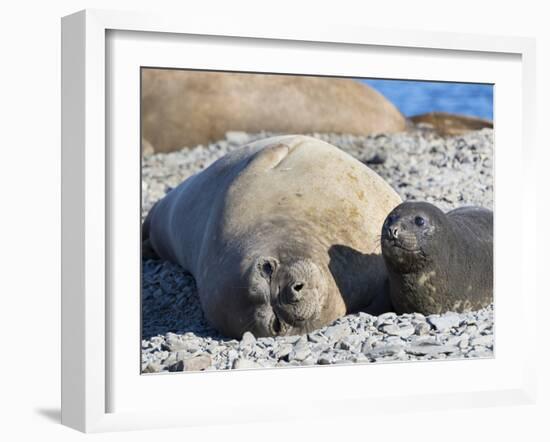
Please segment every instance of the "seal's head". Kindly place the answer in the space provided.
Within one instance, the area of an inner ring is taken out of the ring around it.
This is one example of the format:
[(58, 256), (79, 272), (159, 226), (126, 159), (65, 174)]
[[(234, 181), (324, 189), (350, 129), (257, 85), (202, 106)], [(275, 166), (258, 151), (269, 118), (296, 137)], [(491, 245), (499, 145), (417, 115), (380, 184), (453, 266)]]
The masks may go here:
[(423, 268), (437, 252), (438, 242), (433, 239), (437, 238), (442, 226), (445, 222), (445, 214), (434, 205), (423, 202), (407, 202), (399, 205), (388, 215), (384, 222), (382, 229), (381, 241), (382, 251), (386, 264), (394, 270), (400, 273), (410, 273), (415, 272)]
[(257, 336), (269, 336), (303, 334), (320, 327), (323, 320), (322, 316), (324, 303), (327, 296), (327, 288), (324, 276), (319, 266), (309, 259), (289, 258), (269, 256), (260, 256), (253, 260), (248, 272), (247, 295), (255, 306), (252, 316), (253, 320), (248, 328)]

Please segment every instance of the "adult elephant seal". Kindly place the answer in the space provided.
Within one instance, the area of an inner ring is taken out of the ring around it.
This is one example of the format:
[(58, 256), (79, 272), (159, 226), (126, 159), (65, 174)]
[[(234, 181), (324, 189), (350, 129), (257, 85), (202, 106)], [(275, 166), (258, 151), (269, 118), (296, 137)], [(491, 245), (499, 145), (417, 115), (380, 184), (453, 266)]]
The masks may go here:
[(384, 259), (388, 269), (390, 281), (390, 296), (397, 313), (419, 312), (425, 314), (440, 314), (447, 311), (461, 312), (480, 309), (491, 303), (493, 298), (493, 214), (490, 210), (478, 207), (466, 207), (453, 210), (446, 214), (432, 204), (421, 202), (406, 202), (396, 207), (387, 217), (382, 228), (382, 250)]
[(152, 208), (143, 225), (143, 251), (179, 264), (194, 275), (202, 307), (210, 324), (227, 336), (240, 337), (246, 330), (260, 336), (302, 334), (326, 325), (350, 311), (363, 309), (376, 315), (392, 308), (385, 288), (386, 275), (379, 247), (379, 233), (386, 214), (400, 202), (399, 195), (372, 170), (332, 145), (305, 136), (283, 136), (261, 140), (229, 153), (201, 172), (191, 177), (172, 190)]
[(291, 134), (301, 133), (328, 132), (362, 135), (367, 135), (377, 132), (396, 132), (405, 130), (407, 126), (405, 119), (391, 103), (375, 90), (357, 81), (346, 79), (322, 77), (213, 72), (157, 69), (143, 69), (141, 103), (142, 135), (154, 148), (155, 152), (167, 152), (223, 139), (227, 131), (259, 132), (264, 131)]
[(462, 135), (469, 132), (484, 129), (493, 129), (493, 122), (490, 120), (464, 115), (454, 114), (443, 112), (432, 112), (410, 117), (410, 121), (419, 127), (429, 128), (442, 136), (451, 136)]

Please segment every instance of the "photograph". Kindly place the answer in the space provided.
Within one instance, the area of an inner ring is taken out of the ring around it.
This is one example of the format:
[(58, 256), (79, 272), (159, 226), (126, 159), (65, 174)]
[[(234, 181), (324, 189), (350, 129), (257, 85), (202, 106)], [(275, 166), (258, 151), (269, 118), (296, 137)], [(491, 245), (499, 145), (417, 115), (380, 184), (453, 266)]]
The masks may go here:
[(487, 358), (494, 358), (493, 239), (494, 149), (493, 108), (494, 84), (417, 79), (355, 78), (287, 73), (210, 71), (141, 66), (140, 98), (141, 208), (141, 294), (141, 364), (141, 374), (250, 369), (259, 369)]

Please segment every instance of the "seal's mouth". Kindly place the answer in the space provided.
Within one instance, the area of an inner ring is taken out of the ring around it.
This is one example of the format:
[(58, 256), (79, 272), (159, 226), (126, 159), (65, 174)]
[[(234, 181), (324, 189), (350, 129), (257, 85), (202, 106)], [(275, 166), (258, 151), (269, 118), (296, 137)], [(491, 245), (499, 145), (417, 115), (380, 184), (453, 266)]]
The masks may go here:
[(277, 316), (278, 315), (274, 314), (273, 317), (270, 328), (272, 333), (275, 335), (279, 335), (281, 333), (282, 329), (282, 324), (280, 320)]
[(273, 315), (270, 326), (270, 330), (272, 334), (272, 335), (277, 336), (283, 335), (287, 333), (288, 332), (290, 328), (290, 324), (280, 318), (278, 314), (273, 309)]
[(404, 242), (400, 240), (395, 238), (390, 238), (386, 236), (384, 240), (388, 246), (395, 249), (399, 249), (405, 251), (409, 253), (421, 253), (422, 249), (419, 247), (409, 247), (403, 243)]
[(405, 247), (402, 243), (394, 242), (392, 245), (392, 247), (400, 249), (410, 253), (421, 253), (422, 250), (419, 248), (411, 248)]
[(270, 325), (271, 332), (275, 335), (283, 335), (292, 330), (296, 331), (297, 330), (307, 329), (307, 322), (308, 318), (302, 315), (293, 314), (275, 305), (272, 308), (273, 316)]
[(294, 324), (305, 322), (307, 318), (304, 314), (300, 314), (295, 311), (291, 311), (287, 309), (282, 305), (275, 304), (272, 308), (275, 316), (281, 321), (290, 325), (296, 325)]

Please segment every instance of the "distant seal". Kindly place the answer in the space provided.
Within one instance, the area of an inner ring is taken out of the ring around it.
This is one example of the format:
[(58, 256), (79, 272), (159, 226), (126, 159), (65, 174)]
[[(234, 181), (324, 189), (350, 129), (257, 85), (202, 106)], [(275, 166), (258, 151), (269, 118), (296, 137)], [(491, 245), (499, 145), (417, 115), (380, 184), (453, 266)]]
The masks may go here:
[(325, 132), (365, 135), (376, 133), (392, 133), (407, 130), (407, 121), (393, 104), (379, 93), (365, 84), (349, 79), (308, 76), (215, 72), (147, 68), (142, 70), (141, 109), (142, 135), (153, 147), (156, 152), (168, 152), (187, 147), (210, 143), (224, 138), (228, 131), (242, 131), (251, 133), (264, 131), (289, 134)]
[(443, 136), (451, 136), (462, 135), (469, 132), (484, 129), (493, 129), (493, 122), (490, 120), (466, 115), (454, 114), (443, 112), (432, 112), (410, 117), (409, 120), (419, 128), (428, 128)]
[(306, 333), (326, 325), (350, 311), (362, 309), (375, 314), (391, 310), (391, 304), (385, 288), (386, 275), (379, 242), (379, 233), (386, 214), (401, 201), (396, 192), (376, 173), (336, 147), (316, 139), (302, 136), (284, 136), (261, 140), (229, 153), (204, 170), (188, 179), (172, 190), (151, 209), (143, 225), (143, 253), (175, 262), (194, 275), (202, 307), (208, 321), (226, 336), (240, 337), (246, 331), (262, 336)]
[(461, 312), (481, 309), (493, 301), (493, 212), (482, 207), (465, 207), (450, 211), (446, 214), (434, 205), (423, 202), (405, 202), (396, 207), (387, 217), (383, 225), (381, 242), (383, 255), (389, 273), (390, 297), (398, 314), (416, 312), (427, 314), (440, 314), (447, 311)]

